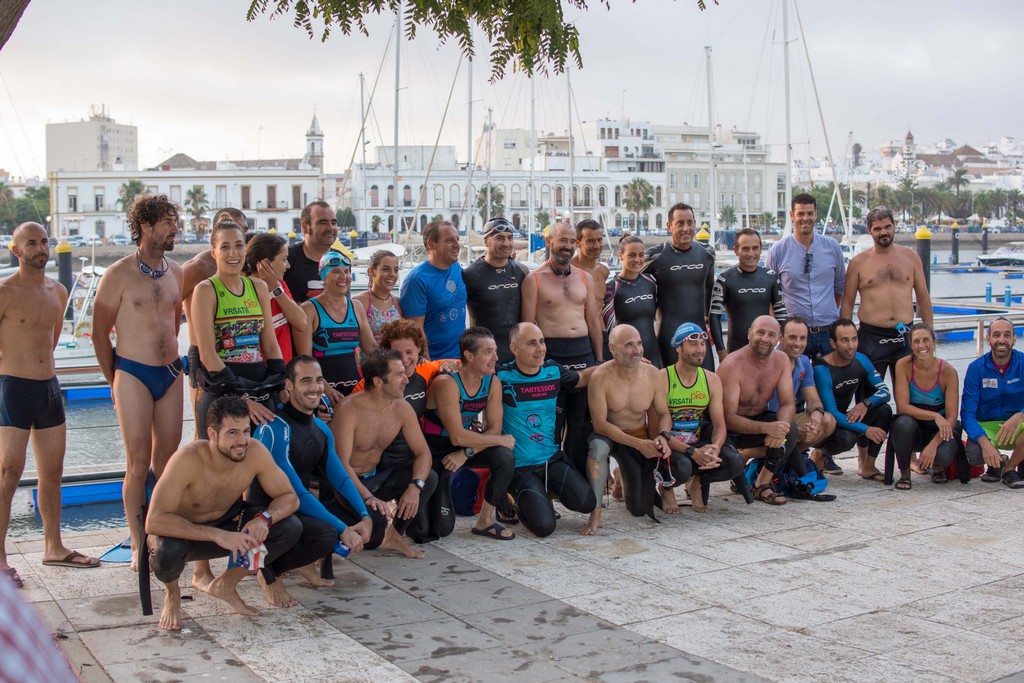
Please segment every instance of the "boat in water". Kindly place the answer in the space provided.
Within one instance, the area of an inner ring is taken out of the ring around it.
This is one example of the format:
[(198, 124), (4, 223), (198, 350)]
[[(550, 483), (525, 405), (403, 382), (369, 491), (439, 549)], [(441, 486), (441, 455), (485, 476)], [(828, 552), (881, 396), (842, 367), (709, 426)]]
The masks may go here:
[(977, 263), (982, 266), (989, 267), (1024, 267), (1024, 242), (1019, 241), (1010, 242), (998, 248), (994, 252), (977, 256)]

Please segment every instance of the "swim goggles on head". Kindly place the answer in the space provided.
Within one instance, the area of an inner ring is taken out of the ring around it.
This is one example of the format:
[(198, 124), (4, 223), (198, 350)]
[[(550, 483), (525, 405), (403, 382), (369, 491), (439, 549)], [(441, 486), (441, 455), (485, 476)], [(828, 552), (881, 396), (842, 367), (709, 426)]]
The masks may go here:
[(351, 260), (345, 255), (336, 251), (329, 251), (319, 260), (319, 275), (321, 280), (324, 280), (329, 272), (337, 268), (351, 268)]

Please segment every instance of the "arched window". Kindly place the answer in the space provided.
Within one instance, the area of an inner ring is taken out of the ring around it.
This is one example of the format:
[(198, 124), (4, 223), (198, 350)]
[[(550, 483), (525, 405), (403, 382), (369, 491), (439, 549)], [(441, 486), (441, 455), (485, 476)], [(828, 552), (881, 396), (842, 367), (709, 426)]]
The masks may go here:
[(655, 222), (656, 228), (661, 229), (662, 225), (662, 214), (658, 213), (657, 213), (655, 218)]
[(555, 188), (555, 201), (554, 199), (555, 206), (559, 207), (564, 206), (564, 187), (558, 184)]
[(662, 189), (660, 185), (655, 188), (655, 206), (662, 206)]
[(513, 184), (511, 187), (511, 192), (508, 198), (508, 207), (513, 208), (521, 208), (522, 202), (520, 184)]
[(513, 225), (516, 229), (519, 229), (521, 224), (521, 219), (520, 214), (517, 212), (512, 214), (512, 218), (511, 221)]
[(618, 228), (622, 228), (622, 218), (621, 214), (616, 214), (615, 217), (615, 227)]
[(622, 196), (621, 186), (616, 186), (614, 192), (614, 205), (619, 208), (622, 204), (621, 200)]
[(579, 198), (579, 186), (574, 185), (572, 189), (572, 203), (574, 207), (580, 205)]
[(588, 207), (592, 205), (592, 188), (589, 186), (585, 186), (583, 190), (583, 205)]
[(403, 189), (403, 205), (409, 207), (407, 206), (412, 206), (412, 191), (410, 185), (405, 185)]
[(451, 218), (450, 222), (457, 230), (459, 226), (459, 218), (458, 214), (453, 214)]
[(425, 215), (421, 215), (420, 218), (420, 225), (419, 227), (421, 233), (426, 226), (427, 224), (427, 218)]
[(106, 238), (105, 229), (105, 220), (96, 220), (94, 224), (95, 233), (98, 237), (102, 238)]
[(379, 190), (378, 186), (374, 185), (370, 188), (369, 194), (370, 196), (370, 207), (375, 208), (379, 206)]
[(599, 206), (603, 207), (607, 206), (607, 192), (605, 186), (600, 186), (598, 189), (598, 202)]
[(436, 184), (434, 187), (434, 208), (438, 209), (444, 207), (444, 189), (442, 185)]
[(550, 209), (552, 205), (551, 202), (551, 193), (550, 186), (546, 185), (542, 185), (541, 190), (540, 205), (542, 209)]
[(387, 189), (387, 206), (390, 207), (394, 206), (395, 198), (395, 190), (393, 185), (389, 185)]
[(426, 193), (426, 189), (424, 185), (420, 185), (419, 191), (419, 195), (418, 206), (426, 206), (427, 202)]

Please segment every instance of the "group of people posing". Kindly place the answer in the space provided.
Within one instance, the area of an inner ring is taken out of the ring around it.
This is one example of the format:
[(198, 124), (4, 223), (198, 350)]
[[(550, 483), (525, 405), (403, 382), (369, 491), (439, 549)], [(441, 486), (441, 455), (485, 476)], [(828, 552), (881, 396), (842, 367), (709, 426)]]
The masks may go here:
[[(211, 247), (180, 266), (168, 258), (178, 230), (179, 209), (164, 196), (141, 196), (131, 206), (127, 220), (138, 250), (105, 271), (94, 301), (93, 341), (99, 365), (110, 384), (128, 459), (123, 494), (136, 570), (152, 572), (166, 586), (161, 627), (181, 628), (179, 575), (194, 561), (192, 585), (249, 615), (256, 611), (237, 594), (236, 583), (255, 571), (271, 605), (296, 604), (277, 577), (291, 571), (317, 586), (332, 585), (332, 555), (381, 548), (419, 559), (415, 546), (450, 534), (454, 527), (450, 480), (472, 468), (487, 479), (471, 533), (494, 540), (512, 540), (516, 523), (538, 537), (553, 534), (559, 516), (551, 501), (588, 516), (580, 533), (597, 534), (607, 490), (634, 516), (680, 513), (675, 489), (683, 487), (694, 511), (707, 510), (711, 482), (727, 482), (748, 501), (782, 506), (790, 498), (827, 501), (814, 479), (844, 473), (834, 457), (857, 445), (859, 477), (883, 481), (875, 462), (885, 442), (899, 467), (896, 489), (909, 489), (914, 470), (944, 484), (956, 462), (989, 465), (983, 480), (1024, 486), (1017, 469), (1024, 456), (1024, 366), (1012, 323), (1000, 317), (988, 326), (990, 352), (970, 365), (961, 395), (957, 371), (936, 356), (931, 307), (921, 262), (912, 250), (894, 244), (894, 215), (882, 206), (866, 217), (875, 246), (845, 265), (837, 242), (814, 230), (817, 214), (813, 196), (797, 195), (790, 208), (795, 232), (772, 246), (763, 267), (761, 236), (749, 228), (735, 234), (736, 265), (716, 275), (714, 252), (696, 241), (693, 208), (680, 203), (669, 211), (670, 241), (649, 248), (635, 235), (620, 239), (617, 275), (600, 261), (605, 235), (596, 220), (553, 224), (546, 236), (549, 258), (533, 271), (514, 260), (514, 227), (501, 217), (484, 225), (485, 254), (463, 270), (458, 230), (447, 222), (430, 222), (421, 233), (428, 257), (405, 276), (398, 297), (399, 259), (384, 250), (372, 255), (367, 290), (353, 297), (350, 257), (335, 248), (338, 221), (329, 204), (314, 201), (301, 212), (303, 241), (290, 246), (277, 234), (247, 234), (247, 218), (235, 208), (218, 211), (210, 236)], [(24, 466), (27, 440), (33, 438), (46, 540), (44, 563), (93, 568), (99, 562), (67, 548), (60, 541), (60, 481), (64, 450), (64, 415), (52, 352), (62, 326), (66, 291), (44, 275), (50, 244), (42, 226), (26, 222), (13, 235), (20, 271), (0, 283), (0, 426), (3, 466), (0, 530), (6, 536), (11, 500)], [(181, 445), (186, 374), (195, 418), (195, 441)], [(183, 312), (188, 320), (189, 354), (181, 359), (177, 339)], [(208, 560), (230, 554), (228, 570), (215, 577)], [(0, 570), (21, 582), (1, 547)]]

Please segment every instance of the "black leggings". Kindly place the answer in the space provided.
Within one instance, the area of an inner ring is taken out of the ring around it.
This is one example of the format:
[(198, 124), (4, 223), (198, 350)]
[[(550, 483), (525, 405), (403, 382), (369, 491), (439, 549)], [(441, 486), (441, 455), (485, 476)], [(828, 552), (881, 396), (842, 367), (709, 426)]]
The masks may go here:
[[(795, 423), (791, 422), (785, 443), (781, 447), (767, 448), (764, 458), (764, 467), (774, 474), (778, 473), (787, 461), (793, 470), (798, 476), (803, 476), (807, 471), (802, 455), (797, 449), (799, 433)], [(764, 447), (765, 434), (748, 434), (730, 433), (729, 438), (736, 449), (742, 449)], [(773, 422), (777, 420), (777, 414), (770, 411), (765, 411), (755, 417), (749, 418), (761, 422)]]
[[(300, 540), (306, 540), (303, 523), (296, 514), (274, 522), (263, 544), (267, 549), (264, 568), (260, 570), (267, 584), (275, 583), (278, 573), (304, 566), (323, 556), (333, 545), (338, 535), (332, 530), (328, 538), (314, 530), (310, 532), (308, 544), (300, 544)], [(214, 542), (155, 536), (155, 547), (151, 560), (151, 568), (157, 579), (164, 583), (172, 583), (178, 581), (187, 561), (206, 560), (227, 556), (229, 552)], [(222, 518), (202, 525), (233, 532), (240, 530), (255, 516), (267, 508), (238, 501)]]
[[(515, 471), (515, 461), (513, 453), (510, 449), (499, 446), (494, 446), (475, 453), (472, 457), (467, 460), (463, 467), (474, 469), (488, 469), (490, 473), (485, 490), (485, 501), (496, 507), (504, 503)], [(444, 469), (443, 459), (447, 454), (460, 450), (452, 445), (451, 449), (433, 450), (433, 468), (439, 477)]]
[[(838, 426), (832, 435), (821, 444), (820, 449), (828, 455), (833, 455), (850, 450), (855, 444), (867, 447), (869, 457), (873, 459), (877, 457), (881, 448), (881, 444), (873, 442), (864, 435)], [(870, 408), (860, 423), (880, 428), (888, 433), (893, 419), (891, 408), (887, 403)]]
[(565, 453), (560, 451), (544, 464), (516, 468), (512, 483), (509, 490), (514, 499), (519, 519), (528, 530), (539, 537), (546, 537), (555, 531), (556, 517), (549, 495), (558, 496), (564, 506), (571, 511), (589, 514), (596, 508), (597, 499), (590, 485), (581, 473), (570, 464)]
[[(622, 482), (626, 508), (635, 517), (647, 515), (657, 522), (653, 512), (654, 505), (661, 507), (661, 501), (656, 490), (654, 474), (661, 459), (656, 458), (646, 458), (637, 450), (612, 441), (605, 437), (592, 433), (589, 442), (603, 442), (608, 449), (607, 453), (617, 461)], [(680, 467), (685, 467), (690, 463), (686, 460), (686, 465), (680, 463)], [(592, 444), (591, 449), (596, 449)]]
[[(570, 391), (561, 391), (558, 396), (556, 410), (556, 438), (561, 439), (567, 456), (580, 473), (586, 472), (588, 454), (586, 437), (592, 431), (589, 410), (587, 389), (583, 388)], [(546, 343), (548, 358), (560, 364), (579, 372), (597, 363), (589, 336), (576, 338), (547, 338)]]
[[(727, 441), (722, 447), (719, 452), (721, 463), (717, 468), (706, 470), (700, 470), (696, 461), (682, 453), (673, 451), (668, 461), (663, 460), (659, 461), (658, 470), (664, 480), (669, 482), (673, 476), (677, 480), (673, 486), (662, 485), (667, 488), (674, 488), (685, 483), (692, 476), (699, 476), (703, 490), (712, 483), (732, 480), (743, 475), (744, 467), (744, 460), (741, 454)], [(692, 445), (696, 449), (707, 445), (710, 441), (703, 441)], [(705, 490), (705, 501), (708, 494)]]
[[(938, 429), (933, 421), (916, 419), (907, 415), (899, 415), (893, 420), (889, 437), (892, 442), (897, 462), (901, 471), (909, 470), (912, 453), (921, 451), (938, 433)], [(958, 450), (964, 447), (961, 440), (962, 430), (961, 423), (957, 420), (953, 427), (953, 437), (940, 443), (936, 451), (933, 469), (944, 469), (953, 463)]]
[[(394, 467), (383, 472), (379, 470), (372, 476), (363, 479), (363, 485), (377, 498), (384, 501), (398, 500), (406, 491), (412, 481), (412, 462), (406, 465)], [(387, 518), (376, 510), (367, 507), (373, 526), (370, 543), (366, 549), (372, 549), (378, 547), (382, 541), (387, 527)], [(428, 473), (423, 489), (419, 492), (419, 509), (424, 508), (437, 486), (438, 474), (432, 469)], [(399, 534), (403, 535), (416, 516), (405, 519), (398, 517), (397, 512), (392, 524)]]

